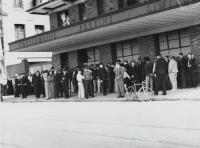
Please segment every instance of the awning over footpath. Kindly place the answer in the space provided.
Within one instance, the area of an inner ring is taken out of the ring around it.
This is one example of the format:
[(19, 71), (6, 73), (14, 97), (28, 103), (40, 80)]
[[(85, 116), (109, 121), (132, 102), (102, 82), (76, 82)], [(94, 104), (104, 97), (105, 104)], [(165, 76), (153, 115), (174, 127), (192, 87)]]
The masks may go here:
[(97, 18), (89, 20), (84, 21), (61, 29), (51, 31), (35, 36), (22, 40), (10, 43), (10, 51), (27, 52), (36, 52), (40, 51), (45, 52), (50, 51), (55, 53), (59, 53), (71, 51), (90, 47), (129, 39), (163, 32), (176, 29), (183, 28), (200, 24), (200, 2), (194, 0), (192, 1), (190, 0), (191, 3), (182, 4), (181, 6), (178, 4), (172, 7), (166, 8), (160, 6), (158, 1), (145, 5), (135, 8), (116, 12)]

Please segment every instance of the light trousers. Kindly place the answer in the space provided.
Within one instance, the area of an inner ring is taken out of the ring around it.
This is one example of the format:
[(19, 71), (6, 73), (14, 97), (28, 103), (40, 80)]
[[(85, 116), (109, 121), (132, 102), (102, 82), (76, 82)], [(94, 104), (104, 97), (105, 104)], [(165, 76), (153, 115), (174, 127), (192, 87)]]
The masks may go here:
[(83, 82), (78, 82), (78, 98), (80, 99), (84, 99), (85, 97), (85, 92)]
[(146, 88), (151, 88), (153, 91), (153, 77), (151, 76), (146, 76), (145, 82)]
[(169, 76), (172, 87), (173, 90), (176, 90), (177, 88), (177, 73), (169, 73)]
[(118, 79), (116, 80), (118, 91), (118, 97), (124, 97), (125, 96), (124, 85), (124, 80), (122, 79)]

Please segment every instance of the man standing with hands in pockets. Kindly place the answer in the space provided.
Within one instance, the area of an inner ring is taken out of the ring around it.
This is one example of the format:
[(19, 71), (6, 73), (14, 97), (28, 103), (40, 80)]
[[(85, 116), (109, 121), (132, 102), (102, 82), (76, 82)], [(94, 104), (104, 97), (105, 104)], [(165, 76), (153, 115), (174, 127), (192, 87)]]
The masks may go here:
[(124, 76), (124, 71), (123, 67), (120, 66), (120, 62), (122, 61), (118, 60), (117, 59), (116, 65), (114, 70), (115, 74), (116, 80), (118, 91), (118, 97), (116, 98), (124, 98), (125, 96), (124, 85), (124, 81), (123, 74)]

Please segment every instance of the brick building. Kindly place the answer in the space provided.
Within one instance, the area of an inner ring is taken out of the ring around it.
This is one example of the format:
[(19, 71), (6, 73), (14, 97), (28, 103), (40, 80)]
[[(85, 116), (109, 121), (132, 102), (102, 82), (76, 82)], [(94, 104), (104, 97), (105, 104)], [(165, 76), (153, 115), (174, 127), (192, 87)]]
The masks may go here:
[(176, 56), (181, 52), (185, 54), (192, 52), (196, 57), (198, 62), (200, 62), (200, 26), (200, 4), (199, 0), (52, 0), (27, 10), (29, 13), (33, 14), (50, 15), (50, 25), (51, 31), (10, 43), (10, 47), (11, 51), (18, 51), (33, 52), (42, 51), (44, 52), (49, 51), (53, 52), (53, 59), (52, 59), (54, 67), (60, 68), (66, 65), (72, 67), (85, 63), (89, 64), (98, 63), (101, 61), (105, 64), (114, 62), (117, 59), (132, 61), (133, 60), (137, 60), (139, 56), (143, 58), (145, 56), (153, 57), (160, 52), (163, 56), (172, 55)]

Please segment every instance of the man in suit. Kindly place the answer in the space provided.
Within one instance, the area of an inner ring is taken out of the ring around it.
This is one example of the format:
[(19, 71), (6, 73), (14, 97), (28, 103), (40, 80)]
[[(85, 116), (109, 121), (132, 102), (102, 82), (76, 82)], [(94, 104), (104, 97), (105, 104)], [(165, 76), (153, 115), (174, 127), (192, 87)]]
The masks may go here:
[(157, 95), (158, 95), (158, 92), (160, 88), (162, 89), (163, 93), (163, 95), (166, 95), (166, 89), (167, 69), (168, 71), (167, 63), (164, 58), (161, 57), (161, 55), (158, 55), (157, 58), (155, 65), (155, 71), (156, 83), (155, 90), (154, 94)]
[(34, 89), (34, 93), (36, 97), (36, 99), (40, 98), (41, 87), (42, 83), (41, 76), (39, 71), (37, 71), (33, 76), (32, 81)]
[(183, 58), (183, 53), (181, 53), (179, 54), (178, 67), (178, 72), (179, 70), (178, 75), (178, 85), (182, 90), (182, 88), (186, 88), (186, 78), (187, 64), (187, 60), (184, 56)]
[(20, 92), (20, 88), (19, 84), (20, 82), (19, 75), (16, 74), (13, 79), (14, 93), (14, 97), (19, 97)]
[(92, 72), (87, 65), (86, 67), (85, 65), (83, 74), (84, 78), (84, 84), (85, 92), (85, 96), (86, 100), (90, 95), (90, 97), (94, 97), (94, 91), (93, 86), (92, 82), (93, 84), (92, 79)]
[(99, 65), (100, 70), (99, 68), (99, 77), (102, 87), (104, 97), (106, 94), (107, 96), (107, 81), (108, 75), (107, 77), (107, 72), (103, 64), (101, 62)]
[(27, 98), (27, 91), (28, 83), (28, 79), (23, 72), (21, 75), (20, 83), (19, 86), (20, 84), (21, 96), (22, 94), (21, 98), (24, 99), (22, 98)]
[(56, 76), (54, 77), (55, 83), (55, 99), (59, 98), (60, 96), (62, 99), (63, 95), (63, 94), (61, 82), (61, 73), (57, 70), (56, 69), (54, 75)]
[(131, 80), (135, 81), (137, 83), (141, 82), (140, 81), (139, 76), (140, 74), (138, 68), (138, 64), (137, 66), (135, 61), (132, 61), (131, 64), (130, 70), (130, 74)]
[(176, 61), (174, 57), (172, 56), (170, 56), (169, 59), (168, 71), (170, 80), (172, 87), (172, 91), (175, 90), (177, 90), (177, 80), (178, 66)]
[(120, 66), (120, 62), (122, 61), (118, 60), (117, 59), (116, 65), (114, 71), (115, 71), (115, 75), (118, 91), (118, 97), (116, 98), (124, 98), (125, 96), (124, 85), (124, 81), (123, 74), (124, 76), (124, 71), (123, 67)]

